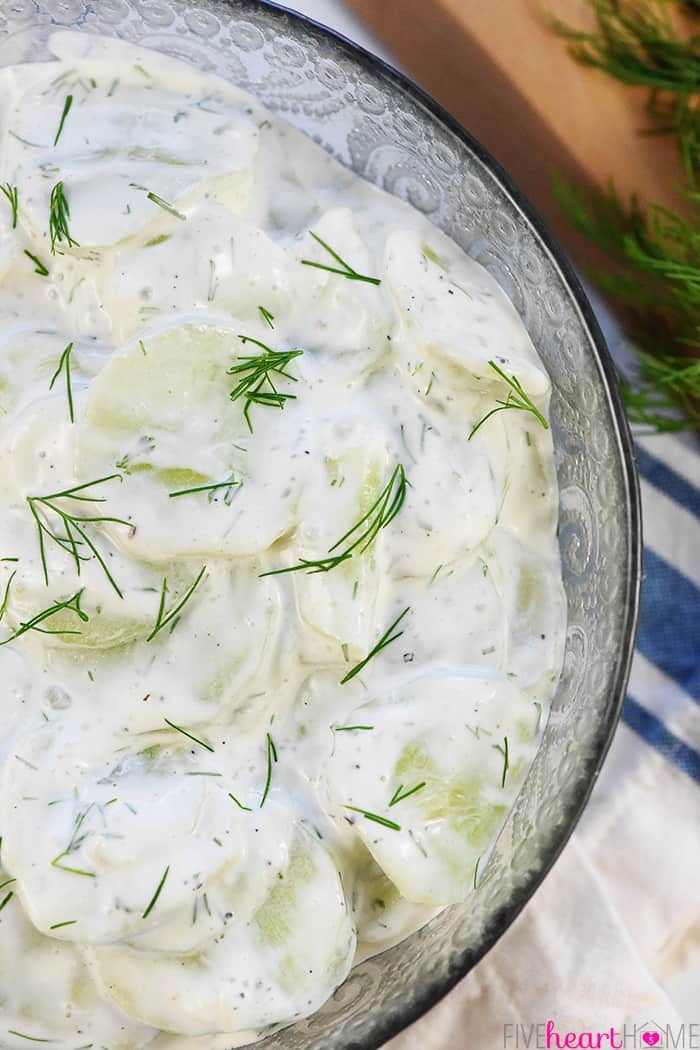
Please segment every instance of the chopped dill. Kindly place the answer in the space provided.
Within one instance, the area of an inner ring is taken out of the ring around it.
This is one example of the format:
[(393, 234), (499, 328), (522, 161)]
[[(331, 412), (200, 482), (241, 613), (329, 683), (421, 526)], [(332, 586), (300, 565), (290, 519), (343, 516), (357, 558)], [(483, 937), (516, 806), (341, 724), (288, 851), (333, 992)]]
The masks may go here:
[(214, 753), (214, 749), (212, 746), (195, 736), (187, 730), (166, 718), (164, 720), (166, 724), (195, 743), (212, 753)]
[(362, 808), (350, 805), (344, 805), (343, 808), (356, 812), (363, 816), (368, 820), (376, 823), (392, 830), (401, 831), (401, 826), (395, 822), (389, 819)]
[(274, 315), (263, 306), (258, 306), (258, 309), (263, 319), (268, 325), (272, 329), (274, 329)]
[(3, 619), (8, 605), (10, 594), (12, 584), (17, 572), (16, 568), (11, 574), (6, 584), (3, 596), (2, 603), (0, 603), (0, 623)]
[(155, 625), (153, 629), (145, 641), (149, 642), (166, 626), (175, 620), (174, 627), (179, 618), (179, 614), (192, 595), (202, 579), (206, 570), (206, 565), (204, 565), (196, 578), (184, 595), (166, 615), (165, 610), (165, 604), (167, 596), (167, 578), (164, 577), (162, 586), (160, 602)]
[(53, 389), (55, 383), (62, 371), (65, 371), (67, 398), (68, 402), (70, 423), (74, 423), (74, 410), (70, 364), (70, 357), (74, 345), (72, 341), (66, 346), (61, 355), (58, 366), (49, 384), (49, 391)]
[(350, 725), (348, 726), (338, 726), (332, 727), (334, 732), (355, 731), (359, 730), (366, 731), (374, 730), (374, 726), (366, 725)]
[(422, 790), (426, 786), (426, 782), (422, 782), (405, 792), (402, 785), (399, 785), (394, 793), (389, 803), (390, 808), (407, 798)]
[(70, 217), (70, 208), (65, 194), (63, 181), (58, 181), (52, 190), (50, 197), (50, 205), (49, 228), (51, 240), (51, 254), (56, 255), (56, 245), (65, 241), (69, 247), (80, 246), (71, 236), (68, 224)]
[(272, 376), (279, 376), (294, 382), (299, 381), (286, 370), (290, 362), (304, 353), (301, 349), (285, 351), (275, 351), (260, 341), (248, 336), (238, 335), (243, 344), (252, 343), (260, 348), (263, 352), (256, 355), (243, 355), (238, 357), (238, 362), (229, 369), (227, 374), (241, 377), (230, 395), (232, 402), (245, 397), (244, 416), (251, 434), (253, 429), (250, 417), (250, 412), (253, 405), (272, 407), (283, 409), (286, 401), (295, 399), (296, 395), (278, 391)]
[(17, 226), (18, 218), (18, 188), (8, 183), (0, 184), (0, 190), (8, 200), (12, 211), (12, 227), (14, 230)]
[(228, 795), (237, 806), (239, 808), (244, 811), (252, 812), (251, 807), (246, 806), (240, 802), (238, 798), (229, 791)]
[(69, 94), (66, 98), (59, 124), (55, 137), (53, 145), (57, 145), (63, 130), (66, 119), (71, 109), (73, 102), (73, 96)]
[[(363, 554), (375, 540), (379, 533), (391, 523), (403, 507), (409, 483), (403, 465), (398, 463), (389, 480), (365, 515), (346, 532), (328, 551), (328, 556), (316, 560), (302, 559), (297, 564), (281, 569), (268, 571), (259, 575), (266, 576), (306, 570), (309, 574), (329, 571), (349, 559), (354, 553)], [(336, 554), (332, 553), (355, 536), (343, 550)]]
[(163, 874), (154, 894), (142, 915), (142, 919), (146, 919), (154, 908), (158, 900), (169, 873), (169, 864), (165, 869)]
[(544, 417), (539, 411), (525, 392), (520, 382), (515, 376), (509, 377), (493, 360), (489, 360), (488, 364), (510, 387), (506, 400), (497, 400), (497, 407), (491, 410), (472, 427), (468, 440), (471, 440), (484, 423), (494, 415), (502, 411), (511, 409), (531, 412), (541, 424), (546, 431), (550, 428)]
[(176, 491), (169, 493), (169, 498), (175, 498), (181, 496), (206, 492), (212, 493), (221, 489), (226, 489), (230, 491), (225, 498), (225, 502), (230, 503), (229, 495), (233, 487), (242, 483), (231, 479), (223, 482), (202, 485)]
[(267, 732), (266, 737), (267, 770), (266, 779), (264, 790), (259, 807), (262, 808), (265, 802), (269, 792), (271, 784), (273, 763), (277, 763), (278, 759), (277, 750), (269, 732)]
[(53, 924), (49, 928), (50, 930), (54, 930), (73, 925), (77, 924), (77, 920), (68, 920)]
[(34, 630), (44, 633), (64, 635), (81, 633), (78, 631), (63, 630), (57, 631), (42, 629), (39, 625), (58, 613), (64, 610), (72, 612), (83, 622), (88, 622), (89, 616), (80, 608), (80, 599), (83, 593), (82, 589), (65, 601), (55, 603), (34, 616), (28, 621), (20, 623), (19, 627), (7, 638), (0, 641), (0, 646), (10, 643), (29, 631)]
[(309, 231), (314, 240), (337, 262), (341, 268), (334, 267), (310, 260), (302, 259), (301, 264), (344, 277), (347, 279), (371, 284), (377, 286), (381, 285), (380, 279), (360, 274), (355, 270), (346, 262), (323, 240), (313, 231)]
[(505, 787), (507, 775), (509, 770), (509, 746), (508, 737), (504, 736), (503, 741), (503, 745), (494, 745), (492, 746), (503, 755), (503, 765), (501, 783), (501, 788)]
[(361, 672), (370, 660), (391, 643), (403, 635), (403, 630), (393, 633), (399, 624), (411, 609), (407, 607), (403, 611), (381, 637), (366, 657), (357, 664), (341, 679), (340, 684), (345, 684)]
[(24, 248), (24, 254), (35, 264), (35, 270), (34, 272), (42, 276), (49, 276), (49, 270), (39, 258), (28, 250)]

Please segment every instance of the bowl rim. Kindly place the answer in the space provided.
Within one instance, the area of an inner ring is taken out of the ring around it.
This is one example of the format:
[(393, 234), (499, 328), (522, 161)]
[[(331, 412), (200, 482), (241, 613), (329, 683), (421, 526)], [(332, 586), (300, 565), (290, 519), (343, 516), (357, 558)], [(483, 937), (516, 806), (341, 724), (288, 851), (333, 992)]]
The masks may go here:
[(543, 854), (542, 864), (528, 876), (516, 897), (495, 916), (483, 940), (476, 949), (465, 949), (445, 976), (427, 980), (400, 1008), (375, 1014), (364, 1042), (347, 1043), (347, 1050), (375, 1050), (433, 1008), (479, 962), (507, 930), (537, 890), (566, 846), (587, 804), (615, 734), (625, 697), (638, 625), (642, 576), (642, 529), (640, 489), (632, 434), (623, 404), (616, 367), (592, 307), (571, 260), (532, 202), (482, 143), (416, 82), (379, 56), (339, 32), (313, 18), (273, 0), (224, 0), (226, 6), (238, 12), (264, 7), (280, 19), (296, 19), (321, 40), (332, 39), (337, 47), (352, 59), (369, 66), (415, 100), (450, 131), (475, 155), (521, 212), (556, 267), (579, 312), (596, 363), (611, 416), (622, 475), (628, 546), (621, 623), (622, 642), (611, 684), (611, 699), (605, 720), (600, 723), (590, 748), (588, 778), (577, 797), (571, 800), (558, 835)]

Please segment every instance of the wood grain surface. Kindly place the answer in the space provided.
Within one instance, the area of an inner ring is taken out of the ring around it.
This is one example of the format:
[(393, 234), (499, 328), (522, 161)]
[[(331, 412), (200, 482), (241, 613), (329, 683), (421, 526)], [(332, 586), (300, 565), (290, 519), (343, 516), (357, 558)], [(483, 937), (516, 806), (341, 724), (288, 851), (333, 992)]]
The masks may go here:
[(611, 178), (623, 197), (635, 192), (640, 198), (674, 206), (682, 204), (678, 188), (682, 170), (670, 138), (639, 134), (649, 124), (644, 111), (646, 91), (622, 86), (599, 71), (579, 66), (569, 55), (566, 44), (547, 25), (546, 12), (578, 26), (591, 27), (591, 4), (584, 0), (346, 0), (411, 74), (491, 151), (544, 216), (548, 224), (578, 262), (599, 263), (586, 240), (575, 233), (561, 213), (552, 193), (553, 171), (587, 184), (605, 186)]

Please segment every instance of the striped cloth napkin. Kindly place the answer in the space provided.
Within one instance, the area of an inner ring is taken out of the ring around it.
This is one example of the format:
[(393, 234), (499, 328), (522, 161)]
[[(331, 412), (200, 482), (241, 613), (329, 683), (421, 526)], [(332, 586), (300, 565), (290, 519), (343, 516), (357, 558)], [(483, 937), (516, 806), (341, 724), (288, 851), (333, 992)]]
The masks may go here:
[[(664, 435), (638, 438), (636, 448), (641, 481), (645, 542), (645, 571), (640, 628), (628, 694), (617, 734), (580, 825), (547, 879), (504, 937), (461, 984), (426, 1016), (385, 1046), (384, 1050), (538, 1050), (548, 1047), (547, 1022), (551, 1023), (549, 1046), (563, 1046), (566, 1033), (574, 1033), (568, 1046), (595, 1046), (597, 1034), (613, 1031), (613, 1045), (631, 1050), (648, 1047), (700, 1050), (700, 445), (696, 439)], [(290, 0), (296, 9), (332, 27), (391, 62), (391, 57), (340, 0)], [(622, 333), (601, 302), (590, 296), (613, 354), (623, 368), (629, 358)]]

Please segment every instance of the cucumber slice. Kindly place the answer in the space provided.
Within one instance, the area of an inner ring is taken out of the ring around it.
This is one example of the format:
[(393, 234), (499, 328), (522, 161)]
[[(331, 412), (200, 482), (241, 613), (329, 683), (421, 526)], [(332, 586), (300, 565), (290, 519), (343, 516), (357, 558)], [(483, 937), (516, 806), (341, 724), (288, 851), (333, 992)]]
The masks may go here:
[[(239, 318), (247, 331), (253, 322), (256, 334), (262, 320), (261, 338), (274, 339), (272, 331), (262, 318), (259, 307), (261, 303), (275, 317), (288, 317), (295, 306), (304, 275), (296, 260), (259, 229), (223, 206), (207, 202), (191, 211), (190, 221), (172, 224), (165, 219), (125, 242), (112, 256), (111, 265), (103, 278), (102, 299), (113, 319), (114, 338), (119, 342), (131, 338), (145, 322), (172, 312), (174, 302), (188, 302), (192, 308)], [(149, 275), (148, 284), (144, 282), (144, 272)]]
[(531, 714), (531, 704), (505, 677), (482, 675), (474, 668), (458, 673), (435, 673), (415, 678), (391, 691), (387, 699), (372, 701), (351, 713), (349, 723), (373, 726), (370, 732), (336, 734), (334, 753), (328, 765), (328, 785), (338, 819), (351, 822), (379, 866), (408, 901), (437, 907), (462, 900), (470, 889), (476, 862), (487, 854), (513, 800), (534, 751), (533, 741), (508, 739), (508, 762), (501, 725), (512, 723), (514, 713)]
[[(307, 1016), (319, 1007), (348, 974), (354, 955), (355, 932), (335, 863), (316, 838), (298, 826), (285, 866), (279, 869), (265, 900), (248, 919), (229, 922), (218, 940), (194, 955), (177, 955), (116, 945), (89, 949), (89, 959), (102, 993), (133, 1017), (145, 1018), (164, 1031), (192, 1036), (263, 1028)], [(232, 910), (236, 903), (235, 892), (231, 898)]]
[[(382, 428), (368, 420), (351, 418), (327, 427), (320, 437), (325, 458), (314, 465), (300, 498), (299, 511), (301, 523), (286, 556), (292, 565), (304, 560), (313, 561), (341, 554), (378, 520), (378, 510), (337, 547), (338, 541), (369, 513), (389, 481), (395, 465), (390, 456), (388, 436)], [(304, 640), (304, 654), (307, 660), (339, 662), (360, 658), (370, 648), (376, 633), (381, 577), (386, 568), (386, 532), (381, 528), (367, 550), (357, 547), (350, 559), (325, 572), (296, 571), (293, 576), (298, 613), (302, 621), (314, 634)]]
[[(254, 433), (250, 434), (243, 415), (244, 400), (230, 401), (235, 379), (226, 372), (241, 354), (253, 351), (238, 338), (239, 329), (189, 324), (159, 331), (119, 350), (91, 385), (78, 441), (78, 464), (83, 477), (121, 470), (126, 480), (114, 497), (115, 514), (135, 520), (136, 532), (125, 537), (119, 528), (105, 530), (122, 549), (133, 556), (160, 563), (185, 555), (250, 555), (264, 550), (293, 527), (296, 520), (298, 493), (308, 469), (303, 453), (312, 437), (302, 398), (286, 405), (282, 421), (279, 412), (262, 406), (254, 416)], [(199, 485), (229, 481), (237, 483), (230, 488), (174, 496), (169, 494)]]
[(490, 536), (483, 553), (502, 601), (508, 626), (507, 657), (506, 668), (519, 687), (528, 691), (536, 701), (545, 702), (553, 695), (561, 668), (562, 636), (566, 622), (566, 598), (560, 576), (558, 550), (550, 540), (550, 550), (540, 550), (525, 543), (509, 529), (499, 527)]
[(5, 764), (2, 795), (3, 855), (5, 865), (14, 877), (26, 911), (34, 925), (45, 934), (63, 916), (77, 919), (80, 925), (53, 931), (55, 936), (84, 943), (111, 941), (145, 932), (184, 912), (190, 919), (195, 896), (207, 882), (238, 861), (241, 855), (241, 815), (233, 810), (222, 779), (188, 774), (212, 767), (203, 765), (202, 748), (188, 748), (182, 735), (167, 728), (153, 740), (145, 737), (142, 748), (120, 749), (111, 732), (94, 726), (71, 726), (56, 722), (43, 725), (18, 741)]
[[(3, 69), (2, 79), (7, 121), (15, 134), (7, 139), (4, 167), (9, 181), (22, 187), (20, 222), (33, 237), (39, 256), (48, 246), (46, 223), (53, 174), (63, 181), (70, 206), (70, 233), (77, 245), (67, 250), (86, 257), (88, 250), (112, 245), (154, 221), (168, 220), (173, 228), (187, 211), (189, 202), (210, 194), (239, 209), (248, 201), (258, 140), (257, 121), (235, 91), (222, 80), (213, 94), (210, 82), (186, 63), (149, 58), (145, 60), (149, 68), (99, 61), (81, 63), (80, 74), (66, 61)], [(58, 123), (68, 93), (74, 95), (74, 109), (66, 119), (57, 145), (53, 145)], [(187, 133), (173, 136), (173, 128), (181, 118)], [(86, 150), (85, 141), (100, 141), (101, 150)], [(143, 105), (144, 89), (149, 93), (149, 105)]]
[[(426, 357), (438, 372), (445, 365), (453, 367), (455, 377), (464, 376), (466, 390), (478, 391), (485, 381), (492, 383), (496, 377), (488, 362), (493, 359), (508, 375), (516, 375), (528, 394), (539, 397), (548, 394), (550, 384), (522, 321), (503, 291), (485, 269), (467, 257), (447, 240), (442, 240), (438, 254), (430, 249), (418, 232), (401, 230), (389, 235), (386, 245), (386, 278), (399, 318), (399, 330), (393, 338), (393, 346), (399, 353), (409, 376)], [(422, 388), (427, 380), (424, 369), (415, 385)], [(478, 333), (465, 341), (464, 332)], [(433, 231), (427, 232), (428, 241)]]
[[(49, 1042), (59, 1050), (73, 1050), (87, 1041), (104, 1042), (120, 1050), (139, 1050), (157, 1034), (154, 1030), (130, 1019), (100, 995), (77, 949), (71, 944), (56, 939), (53, 933), (45, 937), (27, 920), (16, 884), (6, 870), (0, 869), (0, 902), (7, 900), (0, 913), (0, 996), (3, 1018), (3, 1045), (13, 1050), (26, 1046), (28, 1040)], [(70, 922), (73, 916), (64, 906), (56, 915), (56, 921)], [(6, 1035), (8, 1029), (22, 1035)], [(65, 926), (64, 930), (75, 930), (75, 926)]]

